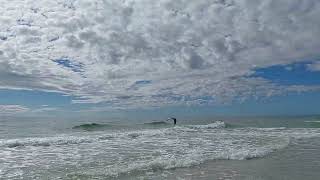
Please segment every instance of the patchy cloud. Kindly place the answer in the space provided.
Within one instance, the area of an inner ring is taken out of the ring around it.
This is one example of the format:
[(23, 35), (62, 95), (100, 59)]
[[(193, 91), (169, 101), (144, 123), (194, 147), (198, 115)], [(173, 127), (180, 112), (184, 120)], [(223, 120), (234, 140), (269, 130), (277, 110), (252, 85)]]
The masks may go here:
[(41, 108), (33, 109), (33, 110), (29, 112), (32, 113), (44, 113), (51, 112), (55, 112), (59, 110), (58, 108), (48, 107), (45, 107)]
[(0, 115), (16, 115), (16, 114), (28, 112), (30, 109), (26, 107), (19, 105), (0, 105)]
[(319, 57), (320, 42), (319, 38), (320, 34), (320, 2), (316, 0), (260, 0), (256, 1), (244, 0), (160, 0), (156, 1), (144, 0), (44, 0), (40, 1), (22, 0), (3, 0), (0, 10), (0, 78), (0, 88), (37, 90), (59, 92), (75, 96), (74, 103), (98, 103), (102, 102), (114, 107), (149, 107), (171, 105), (195, 105), (220, 102), (224, 103), (234, 99), (244, 99), (248, 97), (262, 97), (304, 89), (314, 91), (317, 87), (275, 85), (266, 79), (249, 77), (256, 68), (263, 68), (278, 65), (285, 65)]

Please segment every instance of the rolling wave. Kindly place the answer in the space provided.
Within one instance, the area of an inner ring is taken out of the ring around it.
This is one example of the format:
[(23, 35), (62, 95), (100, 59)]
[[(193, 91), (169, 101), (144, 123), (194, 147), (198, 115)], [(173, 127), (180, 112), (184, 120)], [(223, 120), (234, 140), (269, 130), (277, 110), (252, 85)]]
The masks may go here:
[(113, 126), (114, 125), (106, 124), (90, 123), (86, 123), (88, 124), (83, 124), (72, 127), (72, 129), (83, 130), (88, 131), (101, 130), (109, 128), (112, 128)]
[(82, 137), (70, 136), (60, 136), (56, 137), (36, 138), (26, 138), (18, 139), (4, 140), (0, 141), (0, 146), (3, 146), (11, 148), (19, 147), (32, 146), (37, 147), (42, 146), (42, 147), (54, 145), (66, 145), (75, 144), (86, 143), (90, 143), (96, 140), (99, 140), (99, 138)]
[(320, 128), (320, 121), (318, 120), (315, 120), (311, 121), (303, 121), (308, 124), (308, 127), (315, 128)]

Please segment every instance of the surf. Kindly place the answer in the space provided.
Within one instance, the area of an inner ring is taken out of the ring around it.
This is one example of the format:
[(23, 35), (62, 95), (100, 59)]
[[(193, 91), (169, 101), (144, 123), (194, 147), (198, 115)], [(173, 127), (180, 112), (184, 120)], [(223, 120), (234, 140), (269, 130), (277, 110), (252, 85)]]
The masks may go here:
[[(38, 164), (42, 172), (46, 172), (40, 167), (48, 167), (55, 169), (70, 167), (65, 165), (75, 164), (80, 165), (85, 169), (77, 169), (78, 166), (72, 166), (69, 173), (77, 177), (89, 177), (94, 178), (101, 174), (101, 179), (131, 175), (135, 173), (163, 170), (195, 166), (211, 160), (233, 160), (244, 161), (256, 158), (263, 158), (279, 151), (289, 146), (296, 139), (301, 138), (320, 137), (320, 129), (262, 128), (227, 128), (225, 122), (219, 121), (206, 124), (184, 125), (179, 124), (175, 126), (163, 127), (156, 124), (147, 125), (143, 128), (133, 130), (119, 129), (112, 131), (70, 132), (70, 134), (57, 135), (48, 137), (6, 139), (0, 139), (0, 160), (4, 161), (9, 163), (2, 165), (3, 173), (7, 173), (18, 174), (17, 169), (12, 167), (12, 163), (17, 163), (27, 166), (31, 164)], [(24, 177), (33, 177), (32, 171), (24, 171)], [(12, 176), (18, 179), (20, 175)], [(21, 160), (21, 156), (27, 157)], [(155, 126), (158, 128), (153, 128), (149, 126)]]

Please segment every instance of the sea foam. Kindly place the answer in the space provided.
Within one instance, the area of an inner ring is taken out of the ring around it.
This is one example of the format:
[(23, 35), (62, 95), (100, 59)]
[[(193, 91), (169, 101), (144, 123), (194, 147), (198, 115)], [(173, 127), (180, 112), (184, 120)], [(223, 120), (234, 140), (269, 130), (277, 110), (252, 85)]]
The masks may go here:
[(210, 124), (204, 125), (191, 125), (187, 127), (189, 127), (199, 129), (213, 129), (220, 128), (224, 128), (226, 127), (226, 123), (222, 121), (217, 121), (215, 122)]
[[(275, 128), (237, 128), (227, 129), (224, 122), (220, 121), (205, 125), (181, 125), (164, 128), (108, 132), (110, 131), (99, 132), (73, 133), (50, 137), (36, 138), (4, 139), (0, 140), (0, 162), (7, 162), (1, 165), (1, 176), (11, 178), (21, 178), (32, 179), (36, 173), (38, 175), (44, 172), (48, 172), (46, 168), (55, 169), (64, 168), (69, 170), (66, 173), (76, 177), (104, 178), (109, 177), (117, 177), (134, 173), (151, 172), (176, 168), (194, 166), (210, 160), (249, 160), (253, 158), (262, 158), (272, 153), (289, 146), (292, 138), (299, 138), (320, 137), (320, 129), (297, 129)], [(30, 171), (21, 171), (21, 169), (14, 166), (19, 163), (22, 167), (32, 169), (32, 165), (37, 164), (37, 168)]]

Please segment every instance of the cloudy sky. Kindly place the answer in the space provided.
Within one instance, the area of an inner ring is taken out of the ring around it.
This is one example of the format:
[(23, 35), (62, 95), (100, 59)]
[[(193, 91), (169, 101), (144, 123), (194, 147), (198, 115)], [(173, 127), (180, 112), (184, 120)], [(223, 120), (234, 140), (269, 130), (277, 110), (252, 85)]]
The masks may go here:
[(189, 112), (194, 110), (194, 114), (248, 114), (256, 112), (263, 114), (287, 114), (294, 113), (301, 114), (320, 113), (320, 68), (320, 0), (156, 0), (0, 0), (0, 115), (24, 115), (88, 113), (95, 114), (103, 112), (159, 112)]

